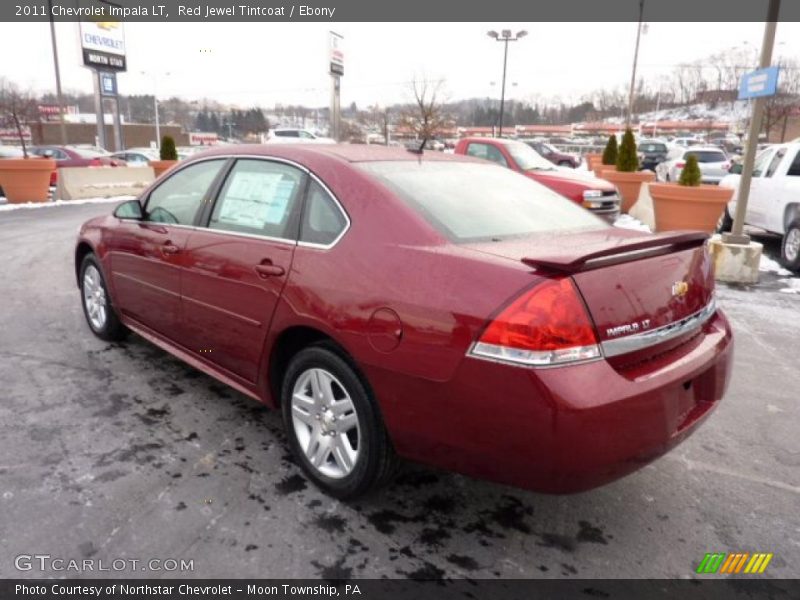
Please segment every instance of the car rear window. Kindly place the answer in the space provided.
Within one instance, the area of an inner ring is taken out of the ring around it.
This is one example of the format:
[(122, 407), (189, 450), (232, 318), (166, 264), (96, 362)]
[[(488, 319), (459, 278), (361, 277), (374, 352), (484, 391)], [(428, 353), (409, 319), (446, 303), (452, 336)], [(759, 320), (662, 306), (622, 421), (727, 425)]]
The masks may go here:
[(641, 152), (653, 153), (660, 152), (666, 152), (667, 150), (666, 145), (658, 143), (646, 143), (638, 145)]
[(395, 161), (358, 163), (359, 167), (372, 174), (422, 215), (430, 224), (455, 243), (489, 239), (501, 239), (541, 232), (550, 232), (583, 229), (598, 229), (609, 227), (606, 223), (571, 201), (519, 173), (494, 165), (451, 161), (433, 162), (423, 161)]
[(71, 150), (76, 154), (82, 158), (89, 159), (96, 158), (104, 156), (104, 154), (100, 152), (94, 150), (83, 148), (72, 148)]
[(687, 159), (691, 156), (696, 156), (698, 163), (712, 163), (725, 162), (727, 159), (724, 153), (711, 151), (691, 151), (685, 153), (684, 158)]

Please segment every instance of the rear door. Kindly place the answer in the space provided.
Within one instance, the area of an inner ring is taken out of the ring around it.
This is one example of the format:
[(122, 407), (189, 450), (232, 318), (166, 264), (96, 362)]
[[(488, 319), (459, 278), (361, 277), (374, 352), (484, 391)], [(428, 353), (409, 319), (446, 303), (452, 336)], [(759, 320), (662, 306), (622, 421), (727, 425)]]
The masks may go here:
[(183, 330), (185, 345), (199, 357), (250, 382), (256, 381), (259, 362), (273, 313), (289, 274), (296, 246), (302, 201), (307, 180), (307, 173), (294, 165), (266, 159), (242, 158), (237, 160), (228, 174), (215, 202), (207, 210), (203, 227), (193, 231), (186, 246), (182, 288)]
[(181, 270), (186, 242), (205, 199), (227, 159), (215, 159), (189, 165), (176, 171), (156, 187), (145, 200), (144, 220), (121, 220), (109, 240), (111, 279), (116, 303), (121, 312), (159, 333), (179, 343)]

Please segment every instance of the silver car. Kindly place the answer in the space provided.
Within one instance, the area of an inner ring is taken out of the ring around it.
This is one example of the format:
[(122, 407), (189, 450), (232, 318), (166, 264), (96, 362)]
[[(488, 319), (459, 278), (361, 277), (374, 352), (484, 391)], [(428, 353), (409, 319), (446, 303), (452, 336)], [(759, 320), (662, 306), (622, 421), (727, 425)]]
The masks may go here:
[(727, 175), (731, 164), (729, 158), (722, 149), (712, 146), (693, 146), (689, 148), (675, 147), (668, 152), (667, 159), (655, 167), (656, 174), (658, 181), (678, 181), (687, 159), (693, 154), (697, 159), (702, 176), (702, 182), (708, 184), (718, 184), (722, 178)]

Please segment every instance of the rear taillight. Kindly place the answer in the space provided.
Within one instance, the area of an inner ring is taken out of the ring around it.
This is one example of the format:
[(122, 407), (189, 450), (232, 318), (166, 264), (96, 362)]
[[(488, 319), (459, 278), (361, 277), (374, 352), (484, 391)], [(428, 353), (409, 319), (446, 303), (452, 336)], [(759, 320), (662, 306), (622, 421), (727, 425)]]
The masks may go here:
[(491, 321), (471, 350), (472, 355), (531, 366), (552, 366), (599, 358), (601, 354), (593, 326), (574, 284), (569, 276), (546, 281), (527, 291), (513, 302)]
[(675, 164), (675, 167), (681, 169), (685, 167), (685, 162), (679, 162)]
[(49, 182), (50, 187), (53, 187), (57, 185), (58, 178), (58, 174), (57, 170), (53, 170), (51, 173), (50, 180), (50, 184)]
[(102, 161), (101, 163), (100, 159), (94, 158), (95, 159), (91, 159), (88, 165), (89, 166), (94, 167), (98, 166), (102, 166)]

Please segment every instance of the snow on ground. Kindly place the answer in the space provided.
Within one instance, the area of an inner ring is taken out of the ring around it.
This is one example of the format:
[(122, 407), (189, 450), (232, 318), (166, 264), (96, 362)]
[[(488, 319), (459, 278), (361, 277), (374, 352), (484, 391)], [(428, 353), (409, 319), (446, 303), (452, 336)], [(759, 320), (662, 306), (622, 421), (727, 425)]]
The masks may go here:
[(768, 272), (783, 276), (792, 276), (792, 272), (782, 267), (778, 262), (766, 255), (762, 253), (759, 268), (759, 270), (763, 272)]
[(644, 223), (628, 214), (622, 214), (614, 221), (614, 226), (616, 227), (651, 233), (651, 229)]
[[(701, 103), (693, 105), (637, 114), (639, 122), (668, 121), (708, 120), (722, 122), (739, 122), (745, 120), (749, 114), (747, 101), (728, 102), (719, 102), (714, 106), (708, 103)], [(621, 118), (615, 117), (606, 120), (613, 123), (624, 122)]]
[(32, 209), (56, 206), (62, 206), (97, 203), (112, 203), (135, 199), (135, 196), (118, 196), (106, 198), (94, 198), (64, 201), (66, 200), (59, 200), (44, 202), (32, 202), (15, 204), (7, 203), (5, 198), (0, 198), (0, 212), (24, 209)]
[(794, 294), (800, 294), (800, 278), (786, 278), (778, 280), (782, 283), (787, 286), (782, 288), (779, 291), (783, 293)]

